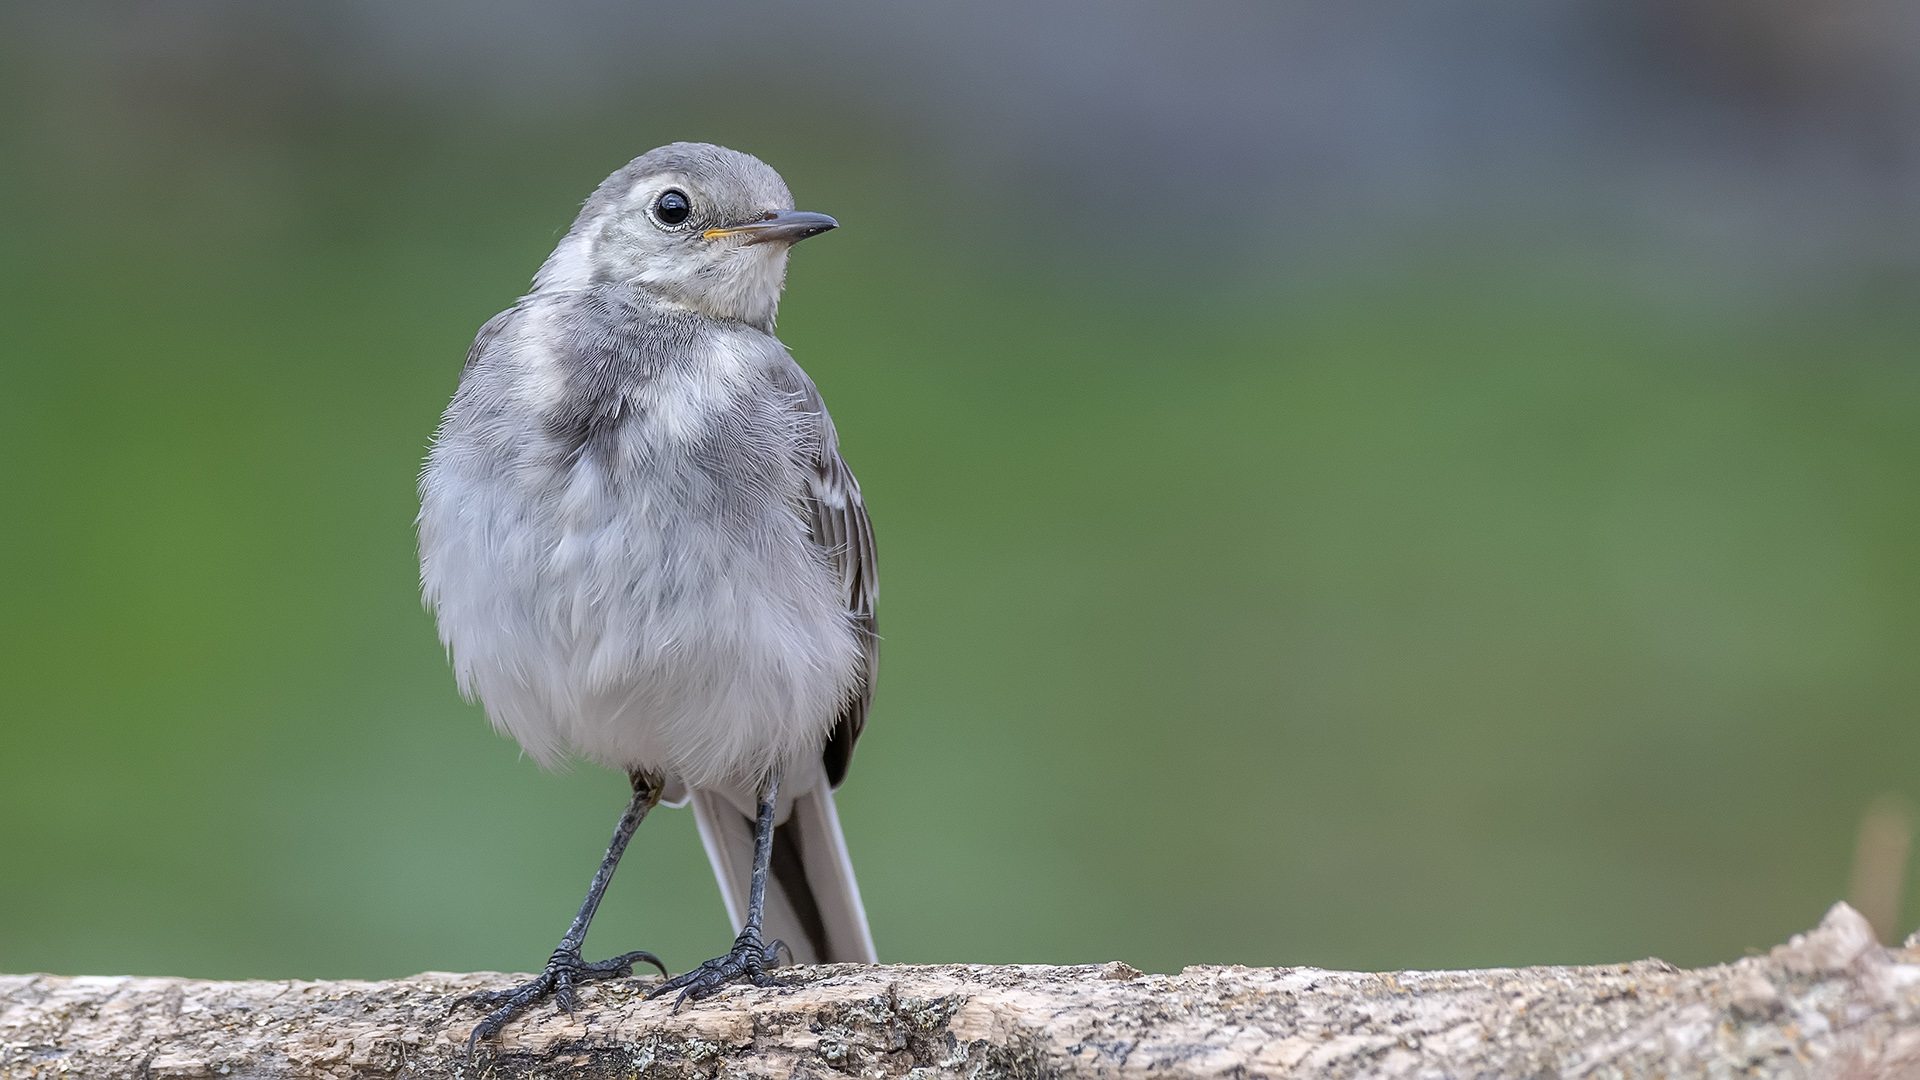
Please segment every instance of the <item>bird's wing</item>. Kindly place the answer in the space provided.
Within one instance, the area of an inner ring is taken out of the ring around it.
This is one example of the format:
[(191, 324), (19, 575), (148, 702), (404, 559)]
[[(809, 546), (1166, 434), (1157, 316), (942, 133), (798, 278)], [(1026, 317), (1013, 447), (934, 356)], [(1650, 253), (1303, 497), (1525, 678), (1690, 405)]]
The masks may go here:
[(871, 524), (856, 479), (838, 451), (837, 434), (818, 390), (796, 365), (788, 365), (783, 382), (806, 429), (808, 462), (802, 502), (813, 540), (826, 554), (839, 579), (850, 612), (861, 636), (863, 652), (857, 685), (830, 734), (822, 755), (828, 779), (835, 788), (844, 780), (855, 743), (864, 727), (877, 674), (879, 641), (875, 613), (878, 591), (876, 550)]

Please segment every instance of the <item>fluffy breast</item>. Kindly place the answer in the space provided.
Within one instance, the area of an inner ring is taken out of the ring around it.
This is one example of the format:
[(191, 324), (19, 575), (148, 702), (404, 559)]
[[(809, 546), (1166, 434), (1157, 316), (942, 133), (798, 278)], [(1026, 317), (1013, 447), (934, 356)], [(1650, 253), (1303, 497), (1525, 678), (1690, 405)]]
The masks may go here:
[(484, 702), (493, 721), (545, 764), (574, 752), (618, 768), (649, 768), (697, 786), (748, 778), (817, 749), (855, 682), (861, 648), (843, 597), (800, 513), (802, 419), (769, 378), (777, 364), (792, 362), (767, 334), (614, 295), (575, 295), (565, 302), (535, 298), (484, 331), (422, 474), (422, 580), (464, 690)]

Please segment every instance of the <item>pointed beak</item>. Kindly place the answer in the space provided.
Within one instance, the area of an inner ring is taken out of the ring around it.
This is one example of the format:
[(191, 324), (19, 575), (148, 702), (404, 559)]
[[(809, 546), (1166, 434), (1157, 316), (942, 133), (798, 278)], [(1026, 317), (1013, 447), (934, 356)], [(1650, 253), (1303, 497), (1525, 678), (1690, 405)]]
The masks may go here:
[(712, 240), (732, 236), (740, 236), (747, 245), (774, 242), (792, 244), (838, 227), (837, 220), (824, 214), (791, 210), (767, 211), (761, 220), (735, 227), (709, 229), (702, 233), (703, 239)]

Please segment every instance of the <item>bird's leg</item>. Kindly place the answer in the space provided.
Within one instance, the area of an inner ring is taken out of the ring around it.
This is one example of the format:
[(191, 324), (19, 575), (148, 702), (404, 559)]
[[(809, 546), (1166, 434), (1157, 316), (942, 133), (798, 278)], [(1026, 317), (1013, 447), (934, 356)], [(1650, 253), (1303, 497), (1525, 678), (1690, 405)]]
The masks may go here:
[(768, 969), (778, 966), (777, 950), (787, 947), (778, 940), (763, 943), (761, 931), (764, 903), (771, 858), (778, 790), (778, 776), (769, 775), (760, 794), (757, 810), (754, 856), (746, 921), (728, 954), (703, 963), (699, 968), (666, 981), (648, 993), (650, 999), (679, 989), (675, 1012), (684, 1002), (709, 997), (731, 981), (744, 980), (760, 987), (775, 982), (767, 974)]
[(647, 963), (668, 974), (663, 964), (652, 953), (636, 951), (589, 964), (582, 959), (581, 948), (602, 897), (635, 830), (661, 796), (660, 782), (640, 772), (630, 776), (633, 795), (620, 819), (611, 842), (576, 917), (538, 977), (518, 987), (468, 995), (455, 1004), (475, 1002), (485, 1006), (497, 1006), (473, 1031), (467, 1044), (470, 1059), (478, 1042), (496, 1036), (511, 1020), (541, 998), (551, 994), (560, 1008), (571, 1014), (576, 1003), (575, 986), (580, 983), (629, 976), (636, 961)]

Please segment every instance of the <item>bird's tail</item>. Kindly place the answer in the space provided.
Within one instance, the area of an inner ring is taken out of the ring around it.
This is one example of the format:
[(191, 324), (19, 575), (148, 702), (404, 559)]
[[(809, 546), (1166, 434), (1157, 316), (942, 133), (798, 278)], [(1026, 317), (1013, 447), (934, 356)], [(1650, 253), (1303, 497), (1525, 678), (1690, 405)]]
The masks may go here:
[[(878, 962), (829, 784), (823, 774), (810, 790), (796, 797), (786, 818), (775, 829), (769, 878), (763, 913), (763, 935), (766, 940), (780, 939), (789, 945), (796, 963)], [(725, 797), (709, 790), (696, 790), (690, 795), (699, 831), (736, 933), (742, 928), (747, 908), (754, 844), (754, 822)]]

